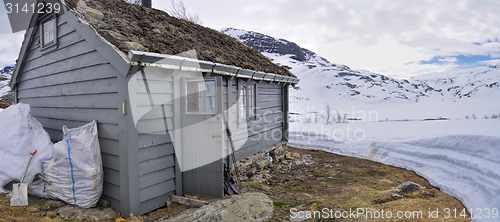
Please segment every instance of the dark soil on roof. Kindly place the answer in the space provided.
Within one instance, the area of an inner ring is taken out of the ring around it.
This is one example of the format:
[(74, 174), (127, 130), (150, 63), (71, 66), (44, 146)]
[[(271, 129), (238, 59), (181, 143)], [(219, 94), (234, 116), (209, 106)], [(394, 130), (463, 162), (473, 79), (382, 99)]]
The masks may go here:
[(85, 0), (87, 6), (100, 11), (104, 14), (103, 23), (90, 21), (93, 26), (101, 33), (110, 31), (118, 33), (127, 38), (112, 42), (121, 50), (127, 53), (128, 49), (123, 47), (123, 42), (129, 41), (139, 43), (146, 48), (150, 52), (174, 55), (190, 50), (195, 49), (197, 53), (198, 59), (208, 61), (230, 65), (246, 69), (296, 77), (285, 68), (275, 64), (268, 58), (233, 38), (217, 31), (191, 22), (170, 16), (165, 12), (160, 10), (148, 8), (119, 1), (97, 0)]

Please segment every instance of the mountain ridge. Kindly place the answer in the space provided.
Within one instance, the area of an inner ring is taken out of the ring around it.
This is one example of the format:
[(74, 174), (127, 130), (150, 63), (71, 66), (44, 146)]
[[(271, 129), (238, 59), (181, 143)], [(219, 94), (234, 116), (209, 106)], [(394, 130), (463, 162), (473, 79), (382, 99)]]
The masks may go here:
[(0, 97), (4, 96), (6, 94), (10, 91), (9, 83), (11, 78), (14, 67), (12, 66), (5, 66), (4, 68), (0, 69)]
[[(430, 74), (413, 77), (409, 79), (398, 79), (364, 70), (354, 70), (345, 65), (333, 63), (311, 51), (301, 47), (294, 43), (284, 39), (277, 38), (256, 32), (232, 28), (227, 28), (220, 31), (237, 39), (251, 48), (260, 52), (271, 59), (276, 63), (287, 68), (301, 79), (298, 89), (316, 90), (316, 96), (328, 95), (330, 100), (340, 100), (368, 102), (379, 102), (387, 100), (398, 102), (404, 101), (411, 102), (418, 102), (424, 99), (432, 98), (438, 100), (455, 102), (464, 98), (470, 98), (477, 94), (488, 94), (500, 92), (500, 66), (479, 67), (466, 70), (452, 71), (439, 74)], [(306, 96), (310, 93), (295, 93), (291, 91), (292, 98)]]

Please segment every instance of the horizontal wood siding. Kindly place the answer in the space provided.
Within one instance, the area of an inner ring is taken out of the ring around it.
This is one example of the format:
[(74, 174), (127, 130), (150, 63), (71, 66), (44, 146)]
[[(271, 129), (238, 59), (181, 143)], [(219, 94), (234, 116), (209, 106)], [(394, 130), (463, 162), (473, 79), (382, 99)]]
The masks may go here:
[[(229, 106), (234, 106), (230, 113), (230, 118), (231, 122), (230, 127), (232, 129), (233, 139), (235, 147), (239, 148), (236, 152), (236, 159), (240, 160), (248, 156), (258, 152), (281, 141), (283, 137), (283, 106), (282, 95), (283, 86), (263, 81), (259, 83), (252, 80), (245, 82), (241, 80), (234, 80), (228, 84), (231, 88), (228, 92), (228, 102)], [(237, 102), (239, 94), (239, 89), (241, 84), (256, 84), (257, 88), (256, 95), (256, 102), (257, 110), (255, 119), (248, 119), (244, 125), (238, 117), (238, 111), (239, 105)]]
[(136, 124), (136, 128), (138, 132), (137, 140), (138, 144), (138, 155), (140, 214), (146, 213), (163, 206), (170, 196), (175, 193), (175, 157), (172, 139), (166, 129), (173, 126), (168, 126), (168, 124), (173, 124), (173, 94), (172, 75), (161, 69), (153, 68), (144, 68), (144, 75), (140, 72), (130, 79), (135, 82), (129, 84), (130, 97), (132, 109), (135, 109), (134, 114), (138, 119)]
[(119, 108), (122, 101), (118, 101), (117, 70), (102, 56), (65, 21), (58, 16), (57, 29), (57, 49), (48, 51), (42, 51), (39, 39), (39, 27), (35, 31), (35, 37), (29, 47), (20, 73), (17, 88), (18, 102), (30, 104), (32, 114), (44, 127), (54, 142), (62, 140), (62, 128), (64, 124), (69, 128), (78, 127), (97, 119), (99, 137), (104, 173), (104, 179), (103, 198), (110, 200), (113, 208), (120, 210), (120, 193), (119, 136), (118, 118), (120, 113)]

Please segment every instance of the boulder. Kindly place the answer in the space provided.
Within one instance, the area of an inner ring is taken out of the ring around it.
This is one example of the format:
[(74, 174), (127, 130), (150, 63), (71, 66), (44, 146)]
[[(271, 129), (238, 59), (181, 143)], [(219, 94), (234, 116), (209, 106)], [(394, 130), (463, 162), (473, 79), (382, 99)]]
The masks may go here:
[(267, 221), (272, 217), (274, 208), (273, 203), (266, 194), (258, 193), (244, 193), (242, 194), (234, 195), (227, 199), (221, 199), (199, 208), (192, 208), (185, 211), (173, 218), (169, 219), (160, 219), (159, 222), (179, 222), (184, 221), (188, 222), (197, 221), (218, 221), (222, 222), (245, 221)]
[(417, 193), (421, 192), (424, 188), (424, 187), (414, 182), (408, 181), (399, 185), (399, 187), (398, 187), (401, 192), (401, 193), (406, 194), (410, 194)]
[(82, 208), (74, 207), (67, 205), (58, 209), (58, 212), (61, 217), (66, 220), (71, 220), (78, 219), (76, 220), (95, 221), (107, 221), (115, 219), (119, 216), (118, 212), (111, 208)]

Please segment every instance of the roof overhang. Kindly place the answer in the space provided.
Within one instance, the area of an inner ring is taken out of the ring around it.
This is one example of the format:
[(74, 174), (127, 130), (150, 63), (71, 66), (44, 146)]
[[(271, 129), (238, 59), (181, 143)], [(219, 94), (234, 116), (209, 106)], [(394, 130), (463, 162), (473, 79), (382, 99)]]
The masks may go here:
[(252, 79), (256, 81), (263, 81), (279, 83), (284, 83), (295, 84), (299, 82), (299, 78), (255, 71), (227, 65), (200, 60), (178, 56), (131, 50), (128, 54), (128, 59), (130, 59), (132, 67), (133, 66), (154, 67), (177, 70), (210, 73), (245, 79)]

